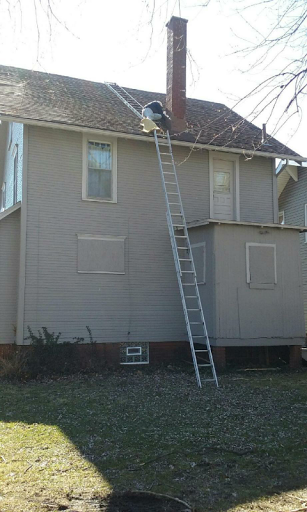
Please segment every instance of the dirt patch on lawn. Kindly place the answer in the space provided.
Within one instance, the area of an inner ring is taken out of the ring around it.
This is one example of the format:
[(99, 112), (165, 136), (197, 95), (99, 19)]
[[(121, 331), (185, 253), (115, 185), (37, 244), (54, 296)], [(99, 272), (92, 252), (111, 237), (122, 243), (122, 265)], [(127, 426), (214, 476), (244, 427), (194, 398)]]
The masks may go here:
[(158, 495), (153, 493), (137, 492), (125, 492), (127, 493), (113, 494), (100, 501), (100, 510), (103, 512), (176, 512), (193, 512), (189, 505), (175, 498)]

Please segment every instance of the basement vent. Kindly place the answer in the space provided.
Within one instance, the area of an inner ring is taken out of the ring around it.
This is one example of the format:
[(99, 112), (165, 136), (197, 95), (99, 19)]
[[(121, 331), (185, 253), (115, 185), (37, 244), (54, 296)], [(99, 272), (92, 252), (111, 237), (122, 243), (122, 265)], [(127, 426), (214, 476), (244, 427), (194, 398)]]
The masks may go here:
[(122, 343), (120, 349), (120, 364), (124, 365), (141, 364), (149, 364), (149, 343)]

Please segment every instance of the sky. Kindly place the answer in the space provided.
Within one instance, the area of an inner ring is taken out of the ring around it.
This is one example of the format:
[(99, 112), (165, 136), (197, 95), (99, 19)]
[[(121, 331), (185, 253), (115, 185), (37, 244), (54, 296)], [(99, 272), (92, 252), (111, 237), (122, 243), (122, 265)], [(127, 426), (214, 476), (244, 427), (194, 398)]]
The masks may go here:
[[(257, 98), (239, 101), (261, 81), (282, 68), (293, 56), (293, 49), (285, 47), (282, 53), (277, 53), (266, 64), (266, 69), (249, 69), (259, 55), (254, 52), (250, 55), (237, 51), (256, 41), (275, 21), (276, 11), (258, 3), (253, 9), (244, 9), (253, 0), (211, 0), (207, 6), (205, 0), (50, 0), (54, 15), (49, 21), (46, 12), (47, 0), (10, 0), (0, 3), (0, 64), (71, 76), (100, 82), (111, 81), (123, 86), (165, 93), (166, 77), (166, 23), (173, 14), (188, 19), (188, 45), (187, 96), (195, 98), (223, 103), (251, 121), (260, 109), (256, 109)], [(302, 155), (307, 156), (306, 140), (307, 126), (307, 111), (300, 121), (298, 117), (292, 117), (274, 136)], [(277, 119), (282, 111), (280, 107), (267, 125), (268, 134), (274, 132)], [(266, 122), (269, 115), (265, 112), (259, 114), (254, 121), (259, 127)], [(307, 107), (306, 100), (302, 105), (303, 114)]]

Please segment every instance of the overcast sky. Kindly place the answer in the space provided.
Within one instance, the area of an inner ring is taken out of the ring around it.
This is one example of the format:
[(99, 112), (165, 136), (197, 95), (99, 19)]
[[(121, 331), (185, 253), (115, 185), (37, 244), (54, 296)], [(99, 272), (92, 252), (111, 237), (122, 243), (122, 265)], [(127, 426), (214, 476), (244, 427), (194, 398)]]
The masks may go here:
[[(156, 9), (151, 23), (153, 0), (53, 0), (54, 11), (62, 26), (53, 19), (50, 26), (41, 6), (46, 0), (21, 0), (22, 17), (18, 2), (8, 11), (6, 2), (0, 2), (0, 64), (8, 65), (77, 77), (101, 82), (113, 81), (125, 86), (159, 92), (165, 92), (166, 72), (166, 33), (165, 24), (172, 14), (179, 15), (188, 19), (188, 47), (195, 64), (188, 66), (187, 93), (190, 97), (223, 103), (231, 107), (263, 78), (277, 71), (287, 60), (292, 58), (290, 49), (275, 57), (264, 72), (254, 71), (244, 72), (255, 59), (255, 54), (243, 59), (242, 54), (233, 54), (236, 50), (245, 46), (245, 40), (254, 42), (258, 32), (264, 33), (274, 19), (275, 14), (262, 6), (246, 12), (238, 8), (248, 0), (212, 0), (206, 8), (203, 0), (181, 0), (180, 11), (177, 0), (156, 0)], [(298, 118), (290, 121), (275, 137), (303, 155), (307, 156), (306, 142), (307, 124), (307, 114), (298, 128)], [(235, 109), (240, 115), (249, 116), (256, 103), (255, 98), (238, 105)], [(254, 122), (260, 126), (266, 120), (266, 115), (260, 115)], [(268, 126), (268, 132), (274, 128), (273, 124)]]

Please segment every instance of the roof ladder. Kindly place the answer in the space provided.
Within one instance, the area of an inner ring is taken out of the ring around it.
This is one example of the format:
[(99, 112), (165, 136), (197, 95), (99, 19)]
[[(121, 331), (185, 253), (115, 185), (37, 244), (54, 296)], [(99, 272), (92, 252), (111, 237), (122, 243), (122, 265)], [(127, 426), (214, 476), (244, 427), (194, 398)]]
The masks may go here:
[[(154, 136), (160, 171), (167, 209), (167, 221), (173, 254), (186, 325), (197, 383), (201, 389), (203, 382), (213, 381), (218, 388), (218, 381), (212, 354), (203, 310), (198, 287), (196, 273), (180, 191), (169, 132), (161, 136), (154, 130)], [(126, 91), (116, 84), (106, 83), (110, 90), (114, 92), (128, 108), (141, 118), (142, 105)], [(199, 371), (204, 367), (210, 368), (212, 377), (202, 379)], [(202, 348), (196, 348), (196, 344)]]

